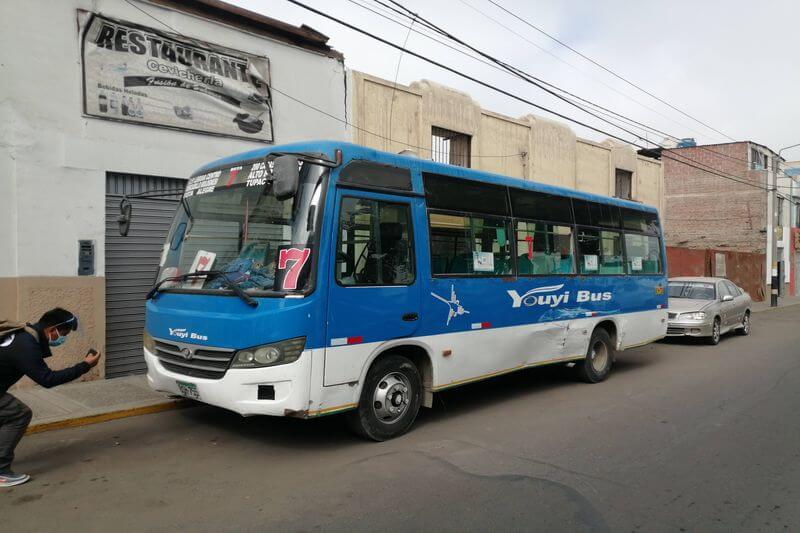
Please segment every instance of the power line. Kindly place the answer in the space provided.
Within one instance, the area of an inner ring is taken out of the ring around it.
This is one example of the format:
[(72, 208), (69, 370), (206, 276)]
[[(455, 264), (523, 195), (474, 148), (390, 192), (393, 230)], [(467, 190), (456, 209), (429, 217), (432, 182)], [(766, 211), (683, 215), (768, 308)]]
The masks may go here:
[[(660, 135), (677, 139), (679, 139), (666, 133), (656, 130), (636, 121), (583, 98), (540, 78), (535, 78), (539, 82), (596, 108), (596, 112), (605, 116), (620, 120), (633, 127), (640, 127), (644, 132), (654, 131)], [(429, 33), (413, 29), (414, 33), (433, 41), (445, 47), (493, 69), (518, 79), (519, 75), (513, 73), (504, 68), (485, 60), (473, 54), (449, 44), (430, 35)], [(411, 28), (401, 22), (383, 13), (377, 11), (354, 0), (347, 0), (352, 4), (356, 5), (406, 29)]]
[[(689, 126), (676, 121), (670, 117), (651, 107), (650, 107), (629, 95), (606, 83), (584, 72), (576, 66), (536, 43), (507, 25), (474, 6), (465, 0), (459, 0), (465, 5), (489, 20), (533, 46), (573, 69), (577, 72), (602, 85), (616, 93), (644, 108), (670, 121), (677, 125), (702, 135), (702, 133)], [(678, 141), (680, 138), (653, 128), (648, 128), (652, 131), (660, 134), (665, 137), (671, 138)], [(597, 106), (597, 104), (591, 103), (591, 105)]]
[[(531, 84), (560, 99), (567, 102), (588, 114), (618, 128), (626, 133), (632, 135), (636, 138), (663, 148), (659, 143), (652, 142), (641, 136), (608, 120), (601, 117), (577, 104), (566, 99), (562, 96), (544, 87), (538, 82), (538, 78), (524, 71), (495, 58), (458, 38), (448, 32), (415, 12), (411, 11), (396, 0), (387, 0), (407, 13), (406, 17), (413, 16), (414, 20), (418, 19), (440, 33), (444, 36), (454, 41), (497, 64)], [(607, 132), (601, 132), (624, 142), (628, 143), (641, 147), (617, 136), (612, 135)], [(752, 185), (749, 181), (743, 181), (732, 178), (729, 178), (735, 181)], [(717, 170), (711, 167), (698, 162), (697, 163), (715, 171)], [(549, 112), (554, 113), (554, 111), (544, 108)], [(576, 121), (567, 117), (567, 120)], [(685, 159), (690, 159), (679, 155)]]
[[(440, 34), (492, 60), (508, 73), (524, 79), (528, 77), (558, 91), (571, 96), (589, 105), (614, 115), (614, 120), (620, 120), (634, 127), (640, 126), (643, 131), (653, 132), (674, 140), (679, 140), (679, 137), (662, 131), (637, 121), (572, 93), (555, 85), (523, 71), (504, 62), (497, 60), (465, 43), (429, 21), (427, 26), (433, 28)], [(632, 132), (609, 120), (603, 119), (596, 114), (588, 111), (575, 102), (568, 102), (594, 117), (638, 138), (663, 149), (668, 149), (660, 144)], [(713, 150), (703, 146), (695, 146), (700, 150), (730, 159), (745, 162), (749, 166), (750, 160), (741, 158)], [(421, 16), (405, 7), (397, 1), (393, 0), (387, 0), (402, 9), (405, 14), (393, 8), (394, 12), (401, 13), (404, 17), (409, 18), (413, 16), (415, 20)], [(521, 37), (538, 48), (540, 47), (501, 23), (473, 7), (473, 9), (499, 24), (504, 28)], [(485, 64), (488, 63), (470, 55), (475, 60)], [(608, 117), (609, 115), (600, 111), (595, 112)], [(381, 0), (373, 0), (376, 2), (385, 5)], [(558, 97), (565, 101), (570, 100), (564, 97)], [(529, 80), (524, 80), (535, 85), (539, 86)], [(463, 0), (460, 0), (466, 5), (471, 6)]]
[[(578, 104), (541, 86), (540, 83), (550, 86), (557, 90), (571, 95), (589, 104), (610, 112), (620, 118), (642, 126), (647, 130), (657, 132), (672, 138), (678, 138), (650, 127), (611, 110), (607, 110), (601, 106), (571, 93), (493, 57), (456, 37), (419, 14), (410, 10), (395, 0), (387, 0), (406, 13), (402, 13), (396, 9), (392, 10), (414, 20), (419, 20), (443, 36), (465, 47), (499, 65), (503, 70), (532, 84), (550, 94), (570, 104), (592, 116), (617, 128), (639, 139), (664, 149), (667, 149), (658, 143), (649, 140), (607, 119), (601, 117)], [(714, 151), (702, 146), (697, 146), (698, 149), (720, 156), (743, 161), (749, 165), (749, 160)], [(715, 168), (679, 154), (677, 157), (692, 161), (714, 171), (721, 176)], [(747, 177), (737, 176), (740, 180), (729, 178), (735, 181), (753, 186)], [(641, 148), (641, 146), (606, 132), (602, 133)], [(380, 0), (373, 0), (382, 5), (386, 5)], [(581, 124), (573, 119), (566, 119)], [(551, 109), (546, 111), (554, 113)]]
[[(504, 95), (568, 121), (574, 123), (630, 145), (645, 149), (645, 147), (581, 121), (535, 103), (527, 99), (472, 76), (459, 71), (440, 62), (432, 59), (387, 40), (370, 32), (327, 13), (307, 5), (297, 0), (286, 0), (291, 3), (306, 10), (323, 17), (393, 48), (404, 51), (408, 54), (456, 75)], [(713, 175), (765, 191), (774, 190), (748, 181), (742, 181), (746, 179), (738, 175), (739, 179), (722, 173), (712, 168), (680, 155), (676, 157), (662, 152), (661, 156), (668, 158)]]
[(589, 57), (567, 44), (534, 25), (530, 22), (502, 6), (494, 0), (487, 0), (487, 1), (518, 20), (554, 41), (622, 81), (655, 99), (674, 110), (713, 131), (735, 142), (735, 139), (695, 117), (685, 112), (649, 91), (634, 83)]
[[(552, 114), (569, 121), (583, 126), (628, 144), (643, 148), (635, 143), (629, 141), (551, 110), (473, 77), (459, 72), (449, 67), (417, 53), (374, 35), (364, 30), (304, 4), (296, 0), (286, 0), (291, 3), (329, 19), (356, 31), (364, 34), (387, 45), (405, 52), (474, 82)], [(366, 133), (411, 147), (426, 151), (432, 151), (429, 149), (392, 139), (357, 126), (348, 121), (302, 101), (270, 85), (271, 89), (288, 98), (320, 113)], [(767, 191), (772, 190), (744, 181), (740, 181), (732, 177), (719, 173), (715, 169), (707, 170), (693, 164), (684, 162), (685, 165), (728, 179)], [(134, 6), (151, 18), (180, 35), (181, 33), (149, 13)], [(524, 153), (495, 156), (471, 156), (474, 157), (498, 158), (524, 156)], [(667, 156), (662, 153), (662, 157), (666, 157), (678, 161), (676, 157)]]

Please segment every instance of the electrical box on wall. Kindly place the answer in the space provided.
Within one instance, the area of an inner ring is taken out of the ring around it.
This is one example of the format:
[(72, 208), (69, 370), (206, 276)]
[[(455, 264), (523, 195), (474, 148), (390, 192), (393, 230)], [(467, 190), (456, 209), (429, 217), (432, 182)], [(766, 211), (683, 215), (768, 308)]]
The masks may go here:
[(78, 271), (78, 276), (85, 276), (94, 275), (95, 267), (94, 241), (88, 240), (79, 240)]

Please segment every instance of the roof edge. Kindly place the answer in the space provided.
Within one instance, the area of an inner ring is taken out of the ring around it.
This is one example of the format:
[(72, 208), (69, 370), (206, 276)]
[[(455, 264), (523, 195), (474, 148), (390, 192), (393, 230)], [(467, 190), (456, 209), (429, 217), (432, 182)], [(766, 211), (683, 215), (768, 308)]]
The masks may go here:
[(166, 8), (201, 17), (208, 20), (236, 27), (256, 34), (320, 53), (335, 59), (343, 61), (344, 57), (342, 53), (328, 45), (329, 38), (322, 33), (304, 24), (300, 26), (295, 26), (281, 21), (220, 0), (145, 0), (150, 3)]

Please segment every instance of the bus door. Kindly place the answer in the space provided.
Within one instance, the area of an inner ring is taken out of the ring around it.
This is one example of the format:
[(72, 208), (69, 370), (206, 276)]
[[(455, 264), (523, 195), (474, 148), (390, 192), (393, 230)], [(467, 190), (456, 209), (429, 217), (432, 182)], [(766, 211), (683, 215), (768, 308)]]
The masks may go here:
[(335, 229), (331, 244), (334, 269), (329, 285), (324, 385), (328, 386), (357, 381), (366, 359), (375, 347), (372, 343), (413, 336), (420, 322), (420, 276), (418, 270), (416, 244), (420, 239), (414, 234), (422, 229), (413, 225), (412, 212), (422, 209), (422, 199), (387, 194), (338, 189), (334, 217)]

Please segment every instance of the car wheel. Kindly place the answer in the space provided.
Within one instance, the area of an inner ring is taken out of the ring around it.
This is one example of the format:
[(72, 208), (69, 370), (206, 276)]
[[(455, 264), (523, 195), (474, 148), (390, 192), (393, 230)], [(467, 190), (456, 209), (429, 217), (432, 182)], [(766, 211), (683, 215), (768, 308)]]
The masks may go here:
[(579, 362), (576, 366), (579, 378), (588, 383), (597, 383), (606, 379), (609, 374), (615, 358), (615, 350), (608, 332), (602, 328), (596, 328), (591, 337), (585, 358)]
[(348, 421), (351, 429), (364, 438), (376, 441), (384, 441), (401, 435), (410, 429), (420, 409), (422, 394), (422, 383), (418, 369), (408, 358), (397, 355), (390, 355), (375, 362), (368, 372), (362, 390), (358, 408), (348, 414)]
[(737, 334), (745, 336), (749, 335), (751, 327), (751, 320), (750, 313), (751, 312), (747, 311), (744, 316), (741, 327), (736, 330)]
[(711, 335), (706, 339), (708, 344), (713, 345), (719, 344), (721, 335), (721, 327), (720, 320), (717, 316), (714, 321)]

